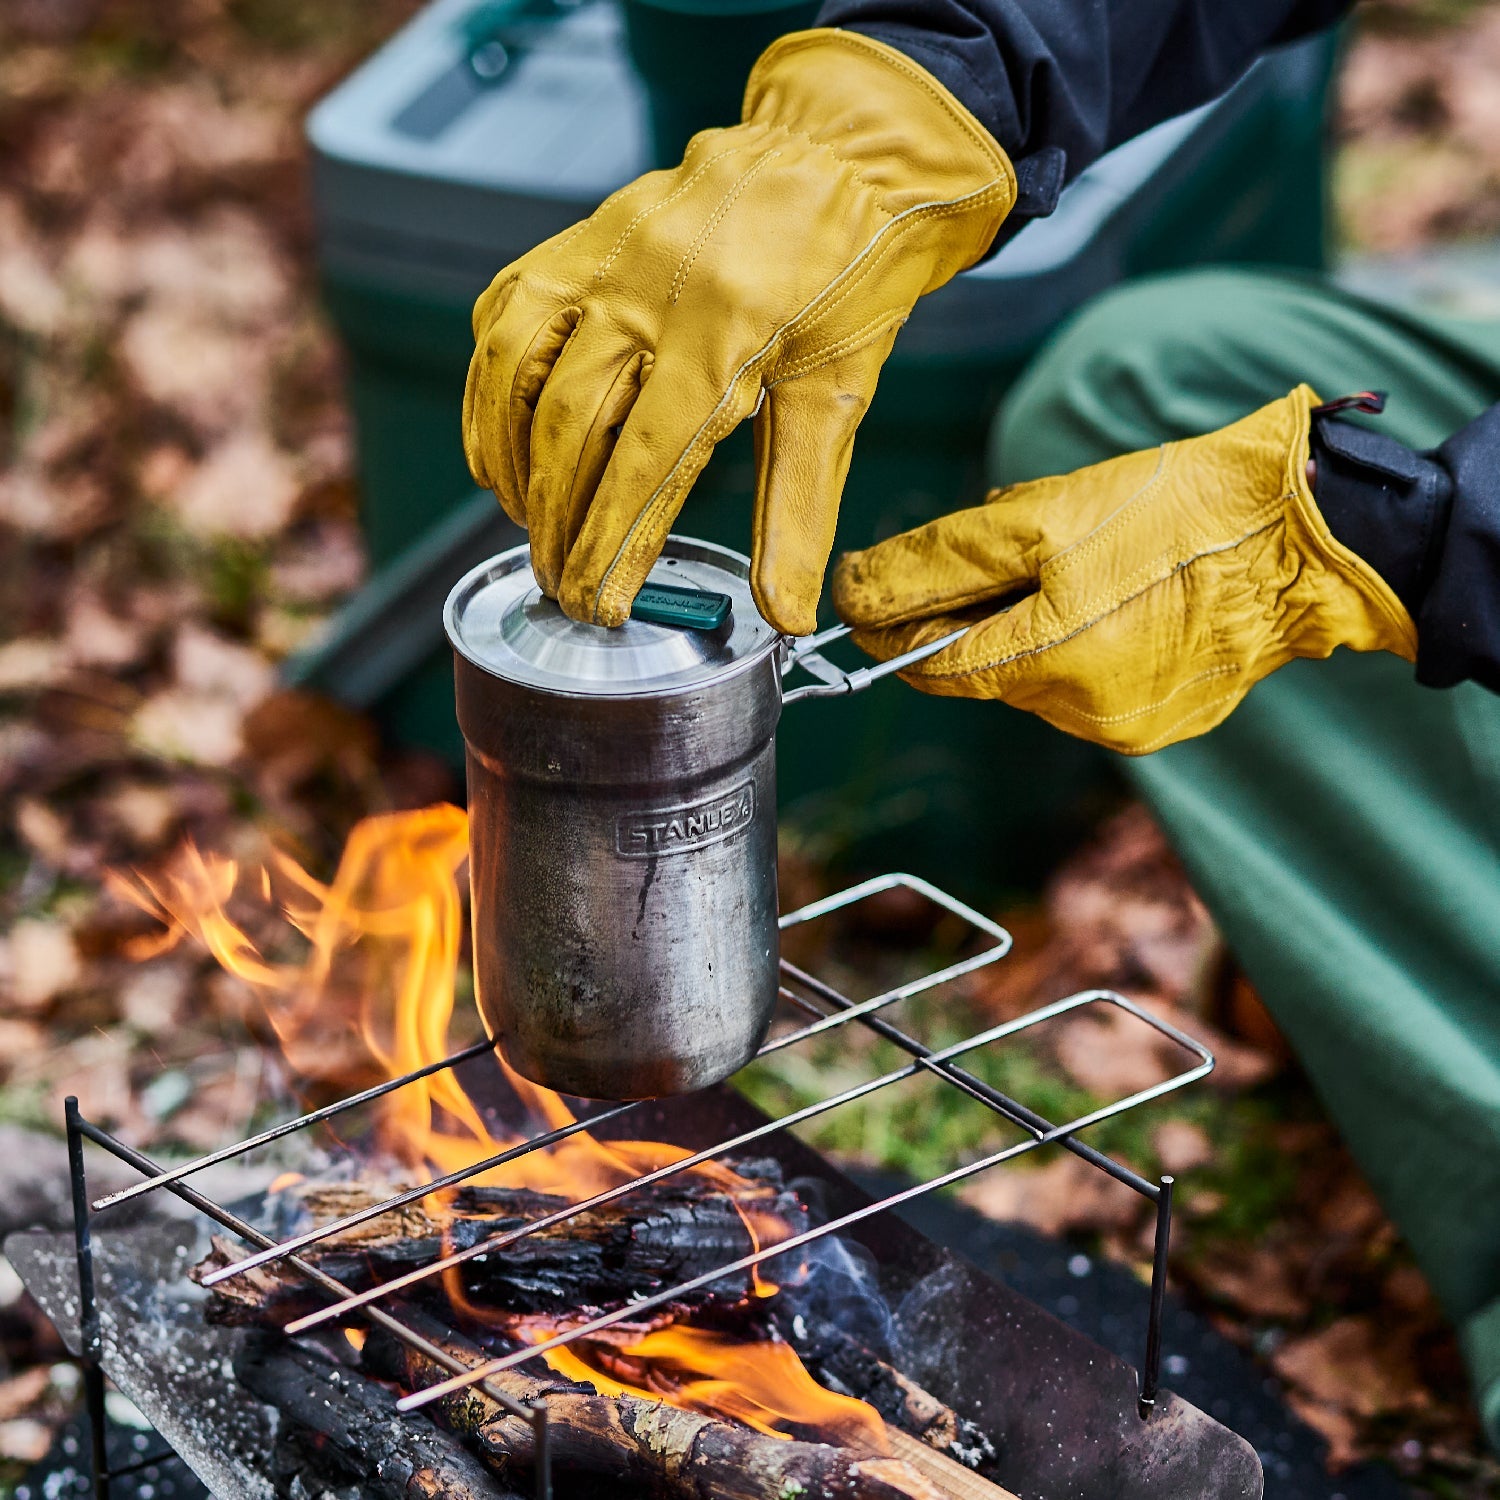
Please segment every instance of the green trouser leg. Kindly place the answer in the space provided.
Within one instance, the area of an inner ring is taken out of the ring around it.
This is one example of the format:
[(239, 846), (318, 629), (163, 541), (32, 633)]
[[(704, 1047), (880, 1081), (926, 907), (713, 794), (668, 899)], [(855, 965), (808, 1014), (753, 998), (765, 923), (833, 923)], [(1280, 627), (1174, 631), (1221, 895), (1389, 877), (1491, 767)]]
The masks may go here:
[[(1124, 764), (1184, 858), (1194, 880), (1460, 1331), (1490, 1439), (1500, 1445), (1500, 698), (1469, 684), (1448, 692), (1423, 689), (1397, 658), (1339, 652), (1327, 662), (1296, 661), (1257, 686), (1227, 722), (1207, 735)], [(995, 426), (991, 469), (997, 484), (1056, 473), (1171, 439), (1214, 430), (1306, 380), (1326, 399), (1373, 386), (1391, 393), (1384, 429), (1416, 447), (1433, 446), (1500, 396), (1500, 322), (1463, 324), (1384, 309), (1309, 277), (1214, 271), (1136, 283), (1095, 303), (1053, 339), (1008, 401)]]

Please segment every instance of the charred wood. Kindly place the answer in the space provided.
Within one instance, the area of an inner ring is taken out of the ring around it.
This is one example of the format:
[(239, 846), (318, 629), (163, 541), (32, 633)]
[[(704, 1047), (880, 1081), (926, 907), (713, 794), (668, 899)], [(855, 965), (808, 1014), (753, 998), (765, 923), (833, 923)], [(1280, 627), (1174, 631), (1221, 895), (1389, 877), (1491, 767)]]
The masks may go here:
[(875, 1408), (888, 1425), (906, 1433), (976, 1472), (988, 1473), (997, 1456), (987, 1433), (830, 1321), (797, 1315), (777, 1318), (776, 1323), (818, 1381), (833, 1390), (859, 1398)]
[[(533, 1233), (492, 1255), (467, 1262), (460, 1270), (464, 1295), (474, 1306), (518, 1314), (570, 1312), (616, 1306), (742, 1257), (752, 1244), (740, 1207), (783, 1221), (791, 1234), (806, 1226), (806, 1210), (777, 1180), (753, 1179), (752, 1191), (733, 1199), (713, 1184), (687, 1174), (639, 1189), (624, 1198)], [(522, 1190), (464, 1186), (383, 1214), (308, 1248), (305, 1258), (357, 1291), (434, 1260), (442, 1254), (521, 1227), (565, 1206), (567, 1200)], [(281, 1275), (272, 1267), (218, 1284), (208, 1312), (213, 1321), (233, 1323), (286, 1322), (323, 1302), (300, 1277)], [(388, 1186), (356, 1182), (297, 1189), (299, 1211), (294, 1229), (329, 1223), (377, 1203), (390, 1194)], [(743, 1274), (702, 1290), (660, 1313), (665, 1321), (706, 1305), (738, 1302), (749, 1288)], [(235, 1257), (228, 1244), (218, 1242), (199, 1273)]]
[(303, 1477), (303, 1490), (348, 1484), (372, 1500), (518, 1500), (515, 1491), (504, 1486), (455, 1436), (422, 1417), (396, 1411), (396, 1396), (386, 1387), (302, 1345), (288, 1341), (252, 1339), (235, 1358), (235, 1375), (250, 1392), (281, 1414), (276, 1468)]
[[(603, 1397), (590, 1387), (513, 1369), (494, 1377), (495, 1387), (521, 1403), (546, 1402), (555, 1473), (608, 1476), (665, 1500), (783, 1500), (790, 1496), (816, 1496), (823, 1500), (942, 1500), (942, 1491), (910, 1464), (896, 1458), (817, 1443), (769, 1437), (748, 1427), (631, 1396)], [(522, 1489), (532, 1468), (534, 1436), (530, 1422), (509, 1414), (475, 1387), (438, 1400), (431, 1409), (444, 1426), (471, 1439), (502, 1482)], [(376, 1331), (365, 1344), (365, 1357), (379, 1374), (411, 1389), (423, 1388), (446, 1376), (446, 1371)], [(423, 1317), (415, 1323), (421, 1333), (458, 1358), (476, 1364), (483, 1356), (476, 1347)]]

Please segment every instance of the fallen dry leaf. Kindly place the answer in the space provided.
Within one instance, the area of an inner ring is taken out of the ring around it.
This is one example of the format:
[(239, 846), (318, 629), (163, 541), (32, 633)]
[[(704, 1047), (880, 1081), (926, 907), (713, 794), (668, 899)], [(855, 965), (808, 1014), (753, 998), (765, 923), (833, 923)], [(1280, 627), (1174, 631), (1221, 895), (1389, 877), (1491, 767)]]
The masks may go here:
[(45, 337), (57, 332), (63, 324), (67, 298), (41, 239), (35, 234), (18, 200), (10, 194), (0, 194), (0, 322), (33, 336)]
[(171, 506), (187, 528), (200, 534), (230, 536), (251, 539), (269, 536), (284, 527), (291, 518), (301, 489), (292, 463), (259, 428), (236, 432), (212, 450), (203, 463), (186, 478), (170, 497)]
[(246, 337), (241, 330), (196, 307), (164, 300), (149, 303), (128, 320), (118, 346), (126, 369), (148, 399), (179, 414), (198, 433), (212, 438), (252, 422), (264, 411), (269, 395), (270, 349)]
[(1060, 1025), (1053, 1044), (1058, 1061), (1079, 1085), (1105, 1100), (1120, 1099), (1164, 1081), (1181, 1068), (1178, 1057), (1167, 1052), (1169, 1046), (1159, 1034), (1138, 1019), (1110, 1005), (1096, 1005), (1072, 1015)]
[(262, 328), (285, 315), (293, 290), (278, 247), (259, 220), (241, 207), (221, 204), (184, 226), (162, 221), (144, 228), (102, 215), (90, 221), (69, 248), (63, 265), (67, 278), (95, 300), (113, 304), (155, 298), (246, 329)]
[(243, 713), (233, 701), (218, 694), (170, 688), (150, 696), (133, 715), (130, 739), (144, 752), (170, 760), (211, 767), (225, 767), (234, 762), (243, 748), (242, 728)]
[(135, 471), (135, 482), (145, 500), (157, 503), (165, 503), (176, 489), (183, 484), (193, 471), (194, 461), (191, 453), (178, 443), (160, 443), (150, 448), (142, 457)]
[(126, 1023), (147, 1034), (157, 1034), (165, 1031), (176, 1022), (185, 1004), (192, 979), (180, 963), (158, 961), (136, 967), (121, 985), (118, 998), (121, 1016)]
[(1436, 1306), (1431, 1288), (1426, 1278), (1416, 1265), (1398, 1265), (1389, 1272), (1384, 1281), (1383, 1289), (1386, 1300), (1393, 1306), (1407, 1313), (1432, 1313)]
[(102, 525), (109, 513), (109, 495), (96, 473), (47, 474), (28, 464), (20, 464), (6, 472), (0, 470), (0, 525), (6, 525), (23, 534), (56, 542), (76, 542), (90, 535)]
[(63, 923), (47, 918), (27, 917), (15, 922), (5, 942), (4, 965), (6, 989), (11, 1003), (25, 1010), (40, 1009), (55, 997), (76, 985), (82, 976), (82, 968), (73, 933)]
[(67, 1095), (78, 1097), (82, 1112), (93, 1120), (138, 1140), (149, 1140), (152, 1123), (145, 1114), (131, 1076), (135, 1042), (134, 1033), (119, 1027), (92, 1030), (53, 1050), (46, 1060), (45, 1076), (48, 1092), (46, 1108), (52, 1118), (61, 1120)]
[(1362, 1179), (1352, 1175), (1344, 1175), (1334, 1185), (1331, 1190), (1321, 1195), (1317, 1215), (1319, 1227), (1330, 1236), (1364, 1237), (1376, 1230), (1385, 1221), (1385, 1215), (1372, 1189)]
[(284, 792), (322, 770), (332, 770), (354, 783), (372, 774), (378, 743), (368, 720), (323, 697), (294, 690), (280, 690), (253, 709), (245, 724), (246, 743), (262, 783)]
[(52, 1428), (44, 1422), (28, 1417), (20, 1417), (0, 1422), (0, 1456), (17, 1462), (31, 1464), (40, 1462), (50, 1450), (53, 1436)]
[(270, 569), (270, 586), (283, 601), (305, 605), (323, 604), (350, 592), (362, 582), (365, 574), (365, 552), (356, 533), (351, 526), (325, 524), (281, 553)]
[(230, 640), (195, 621), (189, 621), (178, 631), (174, 641), (172, 655), (174, 674), (179, 687), (187, 692), (214, 695), (225, 699), (244, 712), (264, 700), (276, 687), (276, 669), (259, 652)]
[(1309, 1299), (1292, 1267), (1285, 1245), (1220, 1245), (1203, 1254), (1193, 1265), (1194, 1283), (1208, 1295), (1255, 1321), (1293, 1324), (1307, 1317), (1311, 1310)]
[(63, 679), (67, 668), (67, 654), (61, 643), (51, 639), (31, 637), (17, 639), (0, 645), (0, 692), (34, 691), (51, 686)]
[(63, 640), (67, 655), (72, 662), (89, 667), (118, 670), (137, 666), (142, 659), (148, 644), (147, 632), (137, 620), (120, 616), (108, 609), (96, 595), (83, 591), (69, 602)]
[(49, 1039), (47, 1029), (41, 1022), (17, 1017), (0, 1015), (0, 1075), (12, 1076), (17, 1068), (25, 1068), (29, 1060), (45, 1048)]
[(158, 847), (177, 824), (181, 809), (178, 795), (171, 786), (134, 782), (126, 782), (110, 789), (94, 805), (105, 826), (123, 834), (133, 849)]
[(1285, 1342), (1272, 1355), (1272, 1364), (1278, 1375), (1313, 1401), (1366, 1419), (1389, 1413), (1419, 1411), (1430, 1405), (1432, 1399), (1421, 1383), (1412, 1355), (1403, 1340), (1368, 1316), (1343, 1317), (1317, 1332)]
[(1151, 1135), (1152, 1145), (1164, 1173), (1179, 1175), (1210, 1164), (1214, 1158), (1214, 1147), (1207, 1134), (1201, 1127), (1189, 1121), (1168, 1118), (1156, 1126)]
[(1369, 1448), (1361, 1439), (1359, 1424), (1347, 1410), (1313, 1400), (1295, 1389), (1287, 1393), (1287, 1401), (1296, 1415), (1323, 1438), (1328, 1446), (1325, 1462), (1330, 1473), (1339, 1474), (1368, 1455)]
[(45, 1367), (37, 1367), (0, 1382), (0, 1422), (5, 1422), (28, 1412), (47, 1391), (51, 1383), (51, 1372)]
[[(1191, 1036), (1208, 1048), (1215, 1060), (1214, 1070), (1205, 1081), (1205, 1085), (1225, 1094), (1243, 1092), (1266, 1082), (1276, 1075), (1281, 1065), (1278, 1055), (1231, 1038), (1210, 1021), (1195, 1012), (1167, 1003), (1156, 1003), (1149, 1007), (1162, 1020)], [(1172, 1046), (1166, 1055), (1173, 1060), (1174, 1070), (1192, 1064), (1193, 1060), (1187, 1052)]]
[(997, 1169), (982, 1175), (961, 1194), (965, 1202), (990, 1219), (1024, 1222), (1044, 1234), (1056, 1235), (1079, 1230), (1124, 1229), (1134, 1224), (1144, 1213), (1146, 1202), (1133, 1191), (1069, 1152), (1060, 1152), (1044, 1165), (1033, 1169)]
[(31, 797), (18, 799), (14, 815), (14, 825), (24, 843), (40, 858), (55, 869), (68, 868), (75, 841), (66, 820), (54, 809)]

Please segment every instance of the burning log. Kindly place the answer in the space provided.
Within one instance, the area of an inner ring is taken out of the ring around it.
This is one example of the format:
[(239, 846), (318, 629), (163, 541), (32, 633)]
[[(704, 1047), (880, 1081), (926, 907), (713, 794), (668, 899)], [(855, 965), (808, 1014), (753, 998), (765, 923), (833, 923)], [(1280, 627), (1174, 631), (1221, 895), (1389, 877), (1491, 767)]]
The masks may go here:
[(862, 1399), (874, 1408), (891, 1428), (919, 1439), (922, 1443), (974, 1471), (985, 1472), (997, 1457), (994, 1446), (985, 1432), (830, 1321), (797, 1315), (776, 1320), (809, 1368), (826, 1388)]
[[(689, 1174), (673, 1177), (529, 1235), (496, 1254), (467, 1262), (462, 1269), (463, 1296), (478, 1310), (495, 1309), (512, 1314), (550, 1314), (616, 1306), (738, 1258), (753, 1246), (746, 1215), (759, 1225), (772, 1220), (793, 1234), (806, 1225), (806, 1211), (775, 1174), (774, 1164), (738, 1165), (748, 1186), (731, 1198), (720, 1184)], [(465, 1186), (381, 1215), (307, 1248), (306, 1258), (353, 1289), (363, 1289), (487, 1238), (518, 1228), (566, 1206), (566, 1200), (521, 1189)], [(247, 1324), (284, 1323), (323, 1304), (324, 1299), (300, 1277), (282, 1275), (272, 1266), (217, 1284), (208, 1315), (215, 1322)], [(390, 1197), (387, 1186), (354, 1182), (310, 1185), (295, 1189), (299, 1228), (331, 1223)], [(711, 1303), (740, 1302), (749, 1288), (744, 1277), (701, 1290), (660, 1313), (664, 1322)], [(195, 1271), (196, 1277), (237, 1257), (227, 1243), (216, 1240), (211, 1254)], [(442, 1297), (443, 1286), (435, 1279), (428, 1290)]]
[[(749, 1233), (734, 1202), (714, 1183), (683, 1177), (550, 1227), (465, 1267), (464, 1314), (487, 1310), (525, 1314), (541, 1306), (577, 1313), (607, 1297), (616, 1301), (742, 1254)], [(336, 1235), (307, 1253), (325, 1269), (353, 1287), (382, 1281), (441, 1253), (538, 1218), (563, 1201), (525, 1190), (467, 1188), (384, 1214)], [(777, 1319), (828, 1389), (869, 1403), (888, 1426), (889, 1439), (902, 1432), (919, 1440), (915, 1452), (925, 1460), (944, 1454), (948, 1467), (935, 1477), (985, 1468), (995, 1455), (986, 1435), (833, 1323), (799, 1317)], [(272, 1265), (216, 1285), (209, 1316), (216, 1321), (276, 1327), (319, 1304), (317, 1293), (285, 1267)], [(296, 1190), (297, 1224), (328, 1224), (384, 1200), (385, 1186), (358, 1183), (309, 1185)], [(769, 1213), (796, 1229), (806, 1214), (771, 1165), (754, 1170), (739, 1201), (751, 1200), (759, 1223)], [(591, 1388), (552, 1384), (607, 1437), (606, 1450), (627, 1441), (615, 1403), (637, 1397), (600, 1396)], [(658, 1310), (659, 1317), (623, 1332), (637, 1338), (650, 1327), (705, 1309), (702, 1293), (693, 1305)], [(714, 1306), (737, 1323), (745, 1301), (743, 1284), (733, 1284)], [(213, 1252), (194, 1275), (235, 1258), (228, 1243), (215, 1239)], [(450, 1323), (453, 1310), (436, 1280), (427, 1289)], [(756, 1441), (756, 1434), (733, 1423), (718, 1422), (742, 1443)], [(407, 1383), (411, 1372), (388, 1361), (381, 1375)], [(606, 1346), (593, 1351), (610, 1370), (611, 1350)], [(526, 1450), (530, 1434), (509, 1434)], [(926, 1462), (918, 1469), (942, 1468), (941, 1462)]]
[[(910, 1463), (874, 1452), (768, 1436), (749, 1427), (629, 1395), (602, 1397), (589, 1387), (510, 1369), (493, 1377), (495, 1387), (521, 1403), (546, 1402), (554, 1471), (607, 1477), (666, 1500), (784, 1500), (801, 1494), (827, 1500), (943, 1500), (944, 1492)], [(486, 1465), (507, 1485), (523, 1488), (533, 1462), (533, 1431), (530, 1422), (509, 1414), (475, 1387), (436, 1401), (430, 1409), (443, 1426), (474, 1441)], [(447, 1377), (447, 1371), (376, 1331), (365, 1344), (364, 1359), (377, 1373), (415, 1391)], [(462, 1360), (476, 1364), (484, 1356), (474, 1345), (424, 1318), (414, 1325), (429, 1339)]]
[[(321, 1479), (314, 1492), (328, 1483), (358, 1485), (360, 1494), (375, 1500), (521, 1500), (513, 1490), (502, 1487), (488, 1469), (466, 1449), (459, 1438), (420, 1418), (405, 1417), (395, 1409), (396, 1396), (386, 1387), (299, 1344), (276, 1340), (253, 1340), (235, 1357), (235, 1375), (255, 1396), (281, 1413), (277, 1458), (299, 1476), (309, 1468)], [(314, 1488), (305, 1483), (291, 1486), (293, 1493)]]

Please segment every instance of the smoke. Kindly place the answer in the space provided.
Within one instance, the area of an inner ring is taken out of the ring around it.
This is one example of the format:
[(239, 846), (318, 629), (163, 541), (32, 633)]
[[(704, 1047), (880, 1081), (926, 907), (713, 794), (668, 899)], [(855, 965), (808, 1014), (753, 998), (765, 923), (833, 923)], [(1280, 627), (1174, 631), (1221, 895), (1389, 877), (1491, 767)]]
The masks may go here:
[[(869, 1251), (856, 1241), (830, 1234), (804, 1247), (799, 1275), (783, 1283), (783, 1299), (794, 1323), (799, 1321), (807, 1329), (837, 1329), (880, 1358), (890, 1358), (895, 1346), (896, 1330), (890, 1307), (880, 1287), (877, 1263)], [(793, 1184), (805, 1201), (821, 1196), (802, 1180)]]

